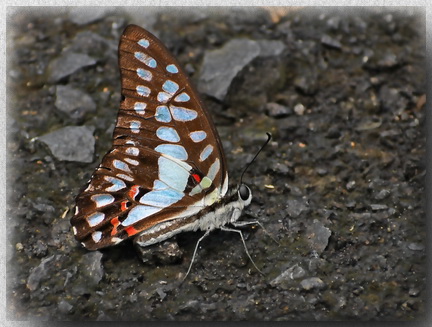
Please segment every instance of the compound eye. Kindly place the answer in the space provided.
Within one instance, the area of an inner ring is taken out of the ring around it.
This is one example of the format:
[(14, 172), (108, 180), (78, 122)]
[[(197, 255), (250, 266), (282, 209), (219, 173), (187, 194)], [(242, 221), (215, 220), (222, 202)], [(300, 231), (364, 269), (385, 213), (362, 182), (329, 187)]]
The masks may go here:
[(248, 200), (249, 196), (250, 198), (250, 192), (251, 194), (249, 187), (245, 186), (247, 185), (242, 184), (239, 189), (239, 194), (240, 198), (244, 201)]

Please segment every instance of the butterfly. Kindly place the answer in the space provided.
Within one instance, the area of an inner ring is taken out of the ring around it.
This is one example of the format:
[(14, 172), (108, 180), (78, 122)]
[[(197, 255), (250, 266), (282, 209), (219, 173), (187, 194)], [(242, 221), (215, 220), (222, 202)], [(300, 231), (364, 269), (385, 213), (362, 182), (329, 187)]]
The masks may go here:
[(88, 250), (96, 250), (117, 244), (132, 237), (139, 246), (148, 246), (165, 240), (181, 232), (201, 230), (205, 232), (196, 245), (194, 256), (200, 241), (216, 228), (239, 232), (224, 225), (231, 223), (236, 223), (245, 207), (251, 203), (252, 195), (250, 188), (242, 183), (234, 191), (228, 191), (228, 176), (226, 160), (220, 138), (209, 113), (177, 61), (163, 44), (152, 34), (136, 25), (128, 25), (122, 34), (119, 46), (119, 61), (122, 99), (113, 136), (113, 145), (94, 172), (84, 189), (76, 198), (75, 214), (71, 219), (72, 228), (76, 239)]

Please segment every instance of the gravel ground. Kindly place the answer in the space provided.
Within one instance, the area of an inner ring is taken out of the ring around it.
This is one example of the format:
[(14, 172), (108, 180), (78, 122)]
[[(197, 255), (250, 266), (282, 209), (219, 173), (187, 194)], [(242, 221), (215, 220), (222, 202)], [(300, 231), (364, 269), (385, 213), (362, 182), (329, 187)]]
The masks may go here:
[[(409, 9), (295, 9), (185, 9), (179, 10), (102, 8), (81, 10), (77, 9), (10, 10), (9, 14), (7, 142), (8, 154), (8, 202), (6, 222), (10, 231), (7, 246), (7, 312), (10, 320), (368, 320), (417, 321), (426, 317), (425, 135), (426, 70), (425, 51), (425, 13)], [(261, 227), (242, 227), (250, 253), (263, 275), (250, 264), (238, 235), (216, 230), (202, 243), (190, 276), (180, 285), (201, 232), (181, 234), (175, 239), (145, 251), (136, 251), (131, 241), (96, 253), (86, 251), (75, 240), (69, 224), (75, 197), (109, 148), (120, 97), (120, 83), (117, 62), (117, 44), (124, 27), (131, 22), (151, 30), (169, 47), (195, 82), (216, 123), (225, 147), (232, 183), (236, 183), (246, 163), (254, 155), (270, 130), (274, 139), (244, 177), (255, 197), (243, 216), (245, 220), (259, 220), (279, 244), (273, 241)]]

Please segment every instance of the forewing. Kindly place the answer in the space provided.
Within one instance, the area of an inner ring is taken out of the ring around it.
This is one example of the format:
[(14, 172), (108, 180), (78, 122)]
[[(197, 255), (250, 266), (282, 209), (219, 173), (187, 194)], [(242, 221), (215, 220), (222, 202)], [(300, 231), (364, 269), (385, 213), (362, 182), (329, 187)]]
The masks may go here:
[(96, 249), (119, 243), (123, 240), (166, 220), (175, 219), (198, 213), (204, 207), (215, 202), (225, 194), (227, 186), (227, 172), (221, 141), (209, 115), (180, 65), (159, 40), (151, 34), (138, 26), (130, 25), (124, 30), (119, 47), (119, 64), (121, 72), (122, 92), (123, 99), (121, 103), (116, 125), (113, 135), (113, 147), (105, 156), (91, 178), (85, 190), (80, 193), (76, 200), (76, 212), (71, 221), (76, 237), (88, 249)]

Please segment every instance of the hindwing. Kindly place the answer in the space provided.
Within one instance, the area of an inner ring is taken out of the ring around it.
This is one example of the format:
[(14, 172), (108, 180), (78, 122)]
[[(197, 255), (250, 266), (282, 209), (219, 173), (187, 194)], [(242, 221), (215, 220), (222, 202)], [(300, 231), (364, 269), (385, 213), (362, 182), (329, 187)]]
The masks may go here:
[(162, 222), (198, 214), (204, 208), (221, 199), (226, 193), (228, 181), (226, 164), (220, 139), (209, 114), (189, 80), (177, 61), (157, 38), (145, 30), (135, 25), (129, 25), (121, 37), (119, 48), (119, 62), (123, 99), (121, 103), (114, 132), (112, 149), (104, 156), (101, 163), (92, 176), (86, 188), (76, 197), (76, 212), (71, 221), (76, 238), (87, 248), (92, 250), (116, 244), (129, 237), (133, 236)]

